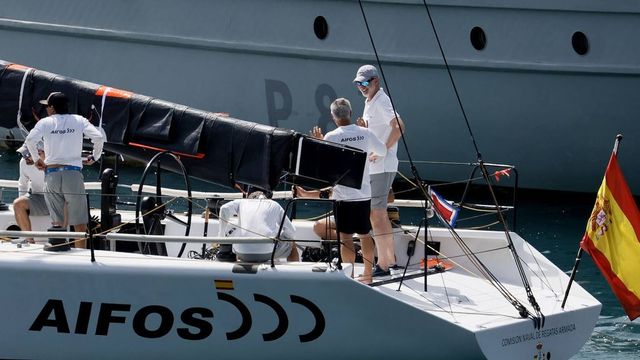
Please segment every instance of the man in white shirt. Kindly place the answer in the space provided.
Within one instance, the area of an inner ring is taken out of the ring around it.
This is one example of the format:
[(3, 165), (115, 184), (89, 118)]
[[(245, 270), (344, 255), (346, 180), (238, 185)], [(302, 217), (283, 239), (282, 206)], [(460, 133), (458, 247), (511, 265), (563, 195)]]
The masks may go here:
[[(352, 110), (350, 103), (347, 99), (339, 98), (334, 101), (330, 107), (333, 120), (338, 127), (323, 136), (321, 130), (317, 125), (311, 132), (311, 136), (337, 143), (354, 147), (369, 153), (369, 158), (365, 165), (362, 182), (360, 189), (356, 189), (340, 185), (333, 186), (331, 197), (336, 200), (336, 220), (341, 242), (341, 253), (343, 262), (355, 263), (355, 250), (353, 242), (353, 233), (359, 234), (363, 253), (364, 269), (361, 280), (366, 283), (371, 282), (374, 249), (372, 240), (369, 234), (372, 225), (369, 220), (371, 208), (371, 198), (372, 194), (369, 176), (369, 167), (384, 158), (387, 148), (369, 129), (358, 126), (351, 122)], [(297, 186), (299, 197), (321, 197), (322, 191), (307, 191)]]
[[(267, 198), (262, 191), (254, 191), (245, 199), (237, 199), (223, 205), (220, 209), (219, 236), (252, 237), (260, 237), (273, 239), (277, 236), (283, 217), (285, 218), (280, 239), (289, 240), (294, 239), (295, 228), (280, 205), (276, 202)], [(247, 262), (265, 262), (270, 260), (274, 247), (273, 243), (235, 243), (232, 248), (239, 260)], [(286, 257), (290, 261), (298, 261), (298, 254), (292, 241), (277, 241), (274, 259)], [(236, 225), (232, 220), (234, 216), (239, 217)]]
[[(51, 215), (53, 226), (73, 225), (75, 231), (82, 232), (87, 231), (88, 213), (88, 208), (83, 176), (81, 171), (83, 165), (90, 165), (100, 158), (104, 141), (103, 134), (85, 118), (79, 115), (69, 114), (67, 96), (60, 92), (52, 92), (46, 100), (40, 100), (41, 104), (45, 105), (48, 116), (38, 121), (25, 140), (27, 146), (30, 152), (35, 153), (37, 141), (44, 139), (45, 160), (38, 159), (36, 165), (39, 169), (43, 169), (45, 173), (45, 199)], [(83, 136), (89, 137), (93, 144), (93, 153), (85, 159), (82, 158)], [(87, 244), (84, 240), (76, 242), (76, 247), (84, 248)], [(67, 204), (68, 218), (65, 223), (65, 203)]]
[(377, 68), (371, 65), (364, 65), (359, 68), (353, 81), (365, 99), (365, 105), (362, 118), (358, 120), (358, 125), (367, 127), (386, 145), (387, 151), (386, 155), (370, 167), (372, 197), (371, 206), (371, 222), (375, 240), (378, 250), (378, 263), (374, 272), (374, 276), (390, 275), (389, 267), (396, 266), (392, 228), (387, 212), (387, 198), (398, 167), (397, 148), (397, 143), (401, 136), (404, 125), (398, 114), (394, 110), (390, 99), (381, 87)]
[[(22, 231), (32, 231), (30, 215), (37, 216), (50, 215), (44, 197), (45, 184), (44, 177), (44, 172), (36, 168), (32, 157), (25, 145), (24, 145), (16, 151), (22, 155), (19, 165), (18, 193), (19, 197), (14, 200), (13, 205), (14, 214), (17, 224)], [(38, 142), (37, 147), (38, 155), (40, 159), (44, 159), (44, 154), (42, 146), (42, 142)], [(33, 237), (24, 239), (30, 243), (34, 243)]]

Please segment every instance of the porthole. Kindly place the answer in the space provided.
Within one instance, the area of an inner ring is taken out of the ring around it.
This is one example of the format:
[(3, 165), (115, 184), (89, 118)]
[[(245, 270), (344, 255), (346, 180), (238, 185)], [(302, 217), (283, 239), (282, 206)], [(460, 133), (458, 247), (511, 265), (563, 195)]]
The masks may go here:
[(314, 32), (317, 38), (321, 40), (323, 40), (327, 37), (328, 33), (328, 24), (326, 20), (323, 16), (317, 16), (314, 21)]
[(589, 44), (587, 36), (582, 32), (578, 31), (572, 35), (572, 45), (575, 52), (580, 55), (586, 55), (589, 49)]
[(485, 33), (483, 29), (479, 27), (473, 27), (470, 33), (470, 40), (472, 45), (475, 49), (479, 51), (484, 49), (486, 46), (487, 41)]

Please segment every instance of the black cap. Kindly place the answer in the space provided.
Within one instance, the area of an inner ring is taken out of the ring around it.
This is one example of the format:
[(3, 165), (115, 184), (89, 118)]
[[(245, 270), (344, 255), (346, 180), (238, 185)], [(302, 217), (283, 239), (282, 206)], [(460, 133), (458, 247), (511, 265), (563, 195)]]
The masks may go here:
[(44, 105), (57, 107), (55, 106), (66, 106), (68, 103), (68, 99), (66, 95), (64, 93), (60, 92), (54, 92), (50, 93), (46, 100), (40, 100), (39, 103)]

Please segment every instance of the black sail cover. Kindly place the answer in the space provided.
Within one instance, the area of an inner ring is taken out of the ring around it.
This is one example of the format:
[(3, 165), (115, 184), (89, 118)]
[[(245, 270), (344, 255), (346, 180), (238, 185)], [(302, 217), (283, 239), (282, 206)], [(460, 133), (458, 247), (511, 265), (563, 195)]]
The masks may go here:
[[(248, 184), (271, 191), (279, 182), (283, 174), (292, 173), (290, 180), (304, 185), (311, 178), (315, 183), (339, 184), (359, 188), (367, 154), (359, 150), (322, 141), (312, 140), (297, 132), (241, 120), (219, 114), (194, 109), (181, 105), (121, 90), (69, 78), (0, 60), (0, 126), (11, 129), (19, 126), (19, 121), (24, 129), (29, 130), (35, 125), (36, 118), (46, 117), (46, 111), (38, 100), (45, 99), (51, 91), (62, 91), (70, 98), (69, 111), (87, 117), (94, 125), (102, 127), (106, 134), (105, 150), (124, 155), (145, 162), (159, 152), (168, 150), (179, 156), (188, 170), (188, 175), (208, 181), (230, 186), (236, 183)], [(318, 171), (318, 167), (300, 165), (315, 159), (323, 159), (323, 163), (332, 165)], [(181, 171), (174, 162), (164, 161), (162, 167), (174, 171)], [(302, 158), (302, 145), (307, 144)], [(305, 173), (306, 169), (312, 169), (312, 173)], [(331, 161), (336, 155), (341, 158)]]

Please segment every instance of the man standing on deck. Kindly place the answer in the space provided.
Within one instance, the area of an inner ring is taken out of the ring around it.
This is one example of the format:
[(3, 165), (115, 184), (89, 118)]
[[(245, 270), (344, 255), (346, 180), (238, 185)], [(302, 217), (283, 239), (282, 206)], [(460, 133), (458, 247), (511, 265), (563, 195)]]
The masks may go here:
[(392, 228), (387, 212), (387, 196), (392, 185), (398, 167), (397, 148), (397, 143), (404, 129), (404, 125), (398, 114), (394, 110), (390, 99), (381, 87), (380, 80), (377, 68), (372, 65), (363, 65), (358, 70), (353, 82), (365, 98), (363, 117), (358, 119), (357, 125), (367, 127), (386, 145), (387, 151), (386, 155), (371, 165), (369, 169), (371, 180), (371, 223), (378, 252), (378, 263), (374, 271), (374, 276), (384, 276), (390, 274), (389, 268), (396, 265)]
[[(67, 96), (60, 92), (52, 92), (47, 99), (39, 102), (46, 107), (48, 117), (39, 120), (24, 141), (31, 153), (36, 153), (36, 145), (38, 141), (43, 140), (46, 157), (44, 161), (39, 158), (36, 163), (37, 167), (45, 171), (45, 199), (51, 215), (54, 227), (69, 224), (74, 226), (74, 231), (83, 232), (87, 231), (88, 210), (83, 177), (81, 170), (83, 165), (92, 165), (101, 155), (103, 144), (105, 140), (101, 132), (85, 118), (79, 115), (69, 114)], [(83, 135), (88, 137), (93, 142), (93, 153), (85, 159), (82, 158)], [(82, 248), (86, 247), (85, 240), (76, 242), (76, 247)], [(64, 213), (65, 202), (68, 207), (68, 218), (66, 224)]]
[[(342, 261), (348, 263), (355, 263), (355, 248), (353, 242), (353, 233), (359, 234), (363, 253), (364, 270), (360, 280), (365, 283), (370, 283), (372, 279), (372, 271), (374, 247), (369, 233), (371, 229), (370, 218), (372, 192), (370, 185), (368, 168), (384, 157), (387, 150), (385, 146), (370, 130), (357, 126), (351, 122), (352, 110), (349, 100), (342, 98), (334, 100), (330, 107), (332, 117), (338, 128), (323, 136), (320, 128), (317, 126), (312, 129), (311, 135), (316, 138), (354, 147), (367, 152), (370, 156), (366, 163), (360, 188), (356, 189), (340, 185), (334, 186), (331, 197), (336, 201), (336, 212), (335, 216), (340, 238)], [(301, 197), (327, 197), (325, 191), (308, 191), (296, 186), (296, 193)]]

